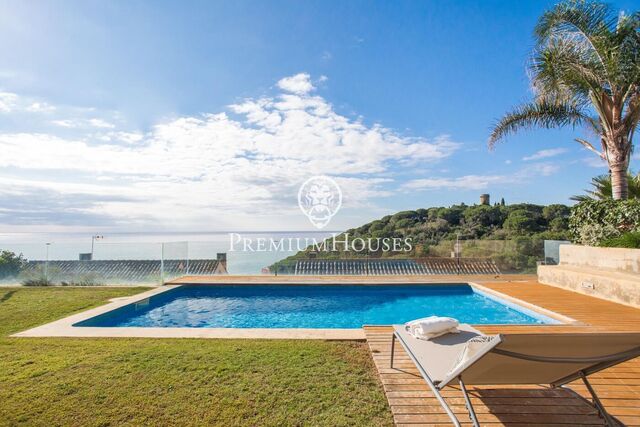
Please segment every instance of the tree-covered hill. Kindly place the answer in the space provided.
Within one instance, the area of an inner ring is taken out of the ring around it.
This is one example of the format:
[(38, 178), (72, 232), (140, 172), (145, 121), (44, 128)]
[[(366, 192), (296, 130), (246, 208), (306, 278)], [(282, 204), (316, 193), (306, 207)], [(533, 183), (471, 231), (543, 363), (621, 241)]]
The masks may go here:
[(449, 257), (453, 248), (453, 244), (458, 238), (461, 243), (463, 257), (475, 257), (490, 258), (498, 262), (504, 270), (531, 270), (543, 255), (543, 240), (564, 240), (569, 238), (568, 223), (570, 208), (559, 203), (546, 206), (531, 204), (519, 204), (507, 205), (503, 203), (491, 206), (482, 204), (470, 206), (463, 204), (446, 207), (435, 207), (399, 212), (346, 231), (336, 238), (343, 239), (345, 234), (349, 234), (349, 239), (360, 239), (411, 238), (413, 249), (409, 252), (382, 251), (370, 252), (365, 250), (357, 252), (340, 250), (318, 252), (316, 248), (311, 247), (273, 265), (271, 269), (277, 268), (283, 270), (295, 260), (310, 258), (332, 258), (388, 257), (403, 258), (426, 257)]
[(570, 212), (569, 207), (558, 204), (543, 206), (531, 204), (497, 205), (477, 205), (469, 206), (462, 204), (449, 207), (435, 207), (410, 211), (402, 211), (371, 222), (360, 227), (345, 231), (351, 235), (365, 237), (412, 237), (416, 244), (433, 244), (443, 240), (451, 240), (457, 237), (464, 240), (479, 239), (503, 240), (521, 237), (537, 237), (545, 239), (563, 239), (568, 237), (568, 219)]

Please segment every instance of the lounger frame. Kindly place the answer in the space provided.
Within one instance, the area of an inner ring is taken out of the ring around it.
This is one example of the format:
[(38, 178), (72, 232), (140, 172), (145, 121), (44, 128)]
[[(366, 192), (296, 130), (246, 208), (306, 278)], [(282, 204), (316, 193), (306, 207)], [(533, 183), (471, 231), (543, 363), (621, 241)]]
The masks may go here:
[(471, 359), (450, 374), (447, 378), (440, 382), (434, 382), (430, 377), (401, 335), (394, 331), (391, 344), (390, 368), (393, 368), (396, 339), (399, 340), (406, 352), (414, 363), (423, 378), (434, 394), (436, 398), (451, 420), (454, 426), (459, 427), (460, 423), (440, 392), (445, 387), (454, 379), (458, 381), (470, 419), (474, 427), (480, 426), (474, 409), (463, 379), (464, 371), (476, 361), (489, 352), (493, 352), (504, 356), (539, 362), (558, 363), (592, 363), (594, 364), (555, 381), (550, 384), (552, 388), (561, 387), (566, 387), (566, 384), (577, 379), (582, 379), (594, 402), (583, 399), (592, 405), (598, 412), (607, 426), (614, 427), (618, 425), (605, 409), (592, 386), (586, 376), (634, 358), (640, 356), (640, 346), (624, 352), (593, 358), (543, 357), (511, 352), (494, 348), (503, 341), (503, 335), (498, 335), (486, 346)]
[[(390, 363), (390, 367), (393, 368), (395, 348), (395, 341), (398, 339), (409, 356), (414, 363), (423, 378), (432, 391), (434, 395), (451, 420), (454, 426), (458, 427), (462, 426), (459, 421), (439, 391), (447, 385), (441, 387), (432, 380), (426, 371), (400, 335), (398, 335), (394, 332), (392, 337)], [(465, 405), (469, 414), (470, 419), (475, 427), (479, 427), (480, 426), (474, 409), (461, 375), (457, 376), (465, 401)]]

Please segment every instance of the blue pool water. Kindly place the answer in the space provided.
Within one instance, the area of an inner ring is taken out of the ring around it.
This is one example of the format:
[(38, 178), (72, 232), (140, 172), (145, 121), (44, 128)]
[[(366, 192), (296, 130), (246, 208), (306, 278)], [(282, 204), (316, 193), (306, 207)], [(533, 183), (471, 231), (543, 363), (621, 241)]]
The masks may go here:
[(359, 328), (364, 325), (389, 324), (403, 323), (418, 318), (433, 315), (454, 317), (462, 323), (481, 324), (533, 324), (558, 323), (552, 319), (515, 305), (484, 294), (465, 284), (450, 285), (374, 286), (285, 286), (263, 285), (183, 286), (76, 324), (75, 326), (108, 327), (274, 328)]

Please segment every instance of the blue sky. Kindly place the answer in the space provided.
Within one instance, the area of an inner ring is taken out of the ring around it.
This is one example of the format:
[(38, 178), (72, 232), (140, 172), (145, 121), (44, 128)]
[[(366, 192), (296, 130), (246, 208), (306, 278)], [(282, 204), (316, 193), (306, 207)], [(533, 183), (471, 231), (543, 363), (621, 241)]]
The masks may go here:
[[(483, 191), (508, 202), (569, 203), (568, 197), (587, 188), (590, 178), (607, 169), (571, 139), (584, 135), (582, 129), (521, 133), (490, 153), (485, 146), (490, 126), (504, 111), (531, 96), (525, 68), (532, 46), (531, 32), (538, 16), (554, 2), (464, 1), (385, 2), (331, 1), (284, 2), (134, 1), (0, 1), (0, 231), (49, 230), (262, 230), (313, 229), (296, 205), (297, 187), (311, 175), (326, 174), (335, 177), (345, 192), (343, 208), (331, 225), (340, 230), (395, 211), (463, 202), (474, 203)], [(634, 10), (632, 1), (613, 2), (616, 8)]]

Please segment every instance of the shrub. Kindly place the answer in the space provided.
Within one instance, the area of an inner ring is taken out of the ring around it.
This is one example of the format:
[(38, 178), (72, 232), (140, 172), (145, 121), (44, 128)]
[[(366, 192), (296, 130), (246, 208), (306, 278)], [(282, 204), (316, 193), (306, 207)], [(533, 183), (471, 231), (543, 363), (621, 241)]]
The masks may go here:
[(613, 225), (589, 224), (585, 224), (580, 228), (579, 233), (580, 233), (576, 240), (581, 244), (591, 246), (599, 246), (601, 242), (607, 240), (618, 237), (620, 233)]
[(26, 262), (22, 254), (17, 255), (13, 252), (4, 250), (0, 254), (0, 279), (17, 276), (25, 264)]
[(550, 222), (556, 219), (562, 218), (560, 219), (568, 218), (570, 214), (570, 208), (564, 205), (560, 204), (553, 204), (544, 207), (542, 211), (542, 215), (546, 220)]
[(624, 233), (640, 231), (640, 199), (630, 199), (628, 200), (589, 200), (581, 202), (572, 207), (569, 222), (569, 228), (572, 238), (577, 243), (583, 244), (598, 245), (602, 241), (617, 237)]
[(44, 264), (40, 264), (30, 269), (22, 270), (19, 276), (23, 285), (26, 286), (53, 286), (60, 274), (59, 268), (51, 266), (46, 269)]
[(54, 284), (52, 281), (44, 277), (37, 277), (39, 278), (26, 279), (21, 282), (25, 286), (53, 286)]
[(62, 286), (99, 286), (103, 284), (100, 280), (97, 274), (93, 273), (83, 273), (85, 274), (80, 274), (70, 279), (60, 281)]
[(419, 216), (417, 212), (413, 211), (402, 211), (395, 214), (391, 217), (390, 222), (395, 223), (401, 220), (405, 219), (409, 219), (414, 220), (419, 219)]
[(618, 237), (607, 239), (601, 242), (601, 246), (606, 247), (629, 248), (635, 248), (640, 249), (640, 232), (629, 232), (625, 233)]
[(523, 209), (517, 209), (510, 212), (507, 218), (504, 222), (504, 228), (516, 235), (521, 235), (537, 231), (539, 227), (538, 222), (539, 214)]
[(549, 230), (555, 232), (561, 232), (567, 229), (568, 225), (568, 218), (561, 217), (557, 217), (549, 221)]
[(395, 224), (396, 229), (403, 229), (408, 228), (414, 226), (416, 222), (413, 219), (409, 218), (399, 219)]
[(504, 220), (504, 216), (501, 208), (498, 206), (476, 205), (466, 209), (463, 215), (464, 217), (465, 223), (471, 227), (476, 226), (482, 226), (486, 227), (491, 226), (500, 226)]

